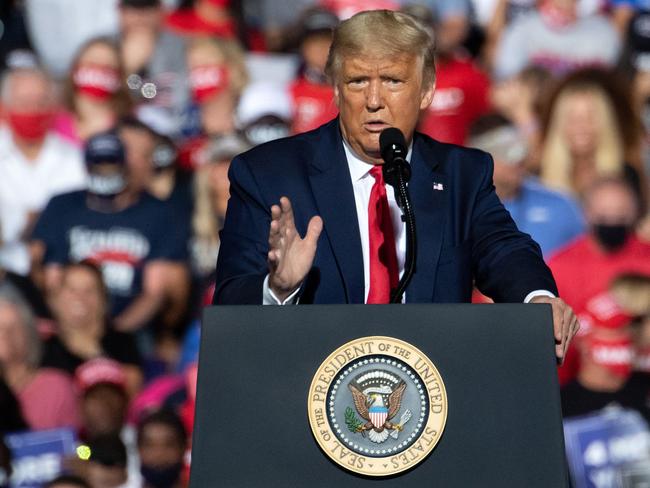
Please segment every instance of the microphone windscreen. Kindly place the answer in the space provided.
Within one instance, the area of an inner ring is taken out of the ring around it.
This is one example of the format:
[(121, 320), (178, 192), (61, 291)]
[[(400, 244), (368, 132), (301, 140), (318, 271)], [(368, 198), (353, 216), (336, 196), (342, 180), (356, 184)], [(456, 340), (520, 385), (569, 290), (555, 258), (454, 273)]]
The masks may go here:
[(389, 162), (394, 159), (395, 155), (400, 155), (403, 159), (406, 155), (406, 142), (403, 133), (397, 128), (391, 127), (384, 130), (380, 133), (380, 153), (383, 160)]

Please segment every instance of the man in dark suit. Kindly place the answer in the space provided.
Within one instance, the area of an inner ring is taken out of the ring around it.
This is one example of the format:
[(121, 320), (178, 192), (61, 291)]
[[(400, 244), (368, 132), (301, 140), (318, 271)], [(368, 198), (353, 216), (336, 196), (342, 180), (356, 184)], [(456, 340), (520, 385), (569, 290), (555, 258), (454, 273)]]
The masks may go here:
[(388, 127), (400, 128), (406, 138), (413, 175), (409, 187), (416, 216), (418, 240), (416, 271), (405, 295), (406, 302), (469, 302), (474, 280), (481, 291), (500, 302), (545, 302), (553, 305), (557, 358), (563, 358), (569, 340), (579, 328), (573, 312), (557, 295), (554, 279), (543, 261), (539, 247), (527, 235), (520, 233), (497, 197), (492, 182), (492, 158), (486, 153), (437, 142), (415, 131), (419, 113), (432, 102), (435, 84), (433, 34), (408, 15), (386, 11), (363, 12), (344, 22), (336, 29), (327, 67), (333, 86), (340, 117), (312, 132), (262, 145), (234, 159), (230, 170), (231, 194), (218, 259), (215, 304), (359, 303), (385, 303), (404, 266), (405, 232), (391, 187), (385, 188), (379, 169), (383, 161), (379, 153), (379, 134)]

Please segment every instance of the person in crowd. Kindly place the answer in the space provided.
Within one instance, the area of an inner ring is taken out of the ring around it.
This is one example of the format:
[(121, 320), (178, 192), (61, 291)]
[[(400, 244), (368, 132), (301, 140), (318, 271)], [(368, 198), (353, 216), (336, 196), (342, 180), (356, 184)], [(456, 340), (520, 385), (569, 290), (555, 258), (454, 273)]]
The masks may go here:
[[(465, 143), (471, 123), (478, 117), (487, 112), (489, 107), (488, 99), (490, 80), (468, 56), (461, 51), (460, 46), (462, 39), (458, 39), (458, 44), (443, 43), (436, 45), (436, 87), (432, 103), (421, 116), (418, 130), (431, 137), (442, 142), (457, 144), (461, 145)], [(405, 10), (420, 20), (424, 25), (435, 27), (435, 31), (439, 33), (440, 25), (434, 22), (434, 18), (430, 12), (419, 7)]]
[(545, 258), (581, 235), (585, 227), (581, 209), (576, 201), (568, 195), (547, 189), (536, 180), (526, 176), (525, 162), (528, 151), (525, 138), (509, 120), (499, 114), (490, 114), (478, 119), (473, 125), (469, 145), (490, 153), (494, 159), (494, 172), (493, 179), (497, 194), (520, 230), (531, 235), (540, 246)]
[[(182, 222), (188, 222), (192, 212), (192, 199), (190, 178), (184, 178), (175, 171), (176, 150), (170, 140), (165, 143), (162, 136), (158, 134), (148, 125), (134, 117), (122, 118), (117, 127), (117, 134), (124, 143), (130, 191), (135, 195), (146, 192), (165, 202)], [(165, 274), (167, 279), (165, 290), (167, 305), (161, 320), (169, 328), (173, 329), (184, 316), (189, 295), (189, 270), (183, 263), (168, 263)]]
[[(64, 264), (88, 260), (100, 266), (110, 296), (112, 325), (122, 332), (141, 330), (166, 308), (167, 290), (171, 283), (170, 276), (177, 276), (169, 269), (184, 265), (187, 255), (188, 230), (184, 221), (177, 217), (172, 208), (145, 192), (135, 193), (130, 191), (124, 146), (119, 138), (111, 132), (95, 135), (87, 142), (85, 155), (89, 176), (88, 190), (63, 194), (51, 200), (38, 222), (33, 233), (32, 253), (36, 261), (44, 267), (46, 290), (53, 296), (60, 289)], [(150, 338), (150, 331), (143, 334)]]
[(29, 273), (30, 259), (26, 241), (38, 216), (50, 198), (56, 194), (84, 188), (86, 175), (81, 153), (77, 148), (54, 133), (53, 126), (56, 107), (55, 87), (47, 74), (39, 68), (14, 68), (6, 71), (2, 79), (0, 108), (4, 122), (0, 127), (0, 267), (22, 275)]
[(127, 466), (128, 462), (127, 449), (123, 442), (117, 434), (109, 434), (95, 437), (88, 444), (90, 456), (84, 469), (85, 474), (84, 478), (88, 480), (89, 484), (94, 488), (135, 488), (138, 483), (129, 483)]
[(81, 394), (80, 411), (82, 419), (80, 433), (82, 438), (88, 440), (105, 435), (119, 435), (124, 429), (129, 400), (127, 389), (127, 379), (123, 368), (117, 361), (107, 358), (100, 357), (85, 362), (75, 370), (75, 382)]
[(77, 395), (70, 377), (61, 371), (40, 367), (41, 351), (41, 344), (31, 310), (19, 299), (9, 294), (2, 294), (0, 298), (0, 364), (3, 378), (19, 400), (23, 415), (30, 428), (36, 430), (63, 427), (76, 428), (79, 422), (77, 403)]
[(131, 396), (135, 395), (142, 384), (141, 359), (134, 337), (130, 334), (119, 332), (110, 326), (108, 314), (108, 300), (107, 291), (100, 269), (95, 265), (87, 261), (68, 264), (64, 267), (61, 286), (53, 300), (53, 310), (57, 326), (56, 333), (44, 341), (42, 363), (43, 367), (56, 368), (73, 375), (78, 367), (86, 361), (98, 357), (107, 357), (120, 362), (126, 377), (127, 390)]
[(119, 118), (130, 113), (133, 108), (127, 85), (125, 72), (118, 45), (110, 38), (100, 37), (87, 41), (79, 50), (75, 56), (63, 88), (64, 105), (69, 112), (68, 116), (60, 118), (58, 128), (60, 132), (79, 144), (96, 134), (109, 130), (115, 125)]
[(628, 31), (630, 24), (636, 13), (650, 10), (650, 2), (647, 0), (609, 0), (609, 5), (610, 3), (612, 21), (621, 35), (624, 36)]
[(205, 145), (210, 137), (236, 132), (236, 109), (242, 92), (248, 81), (248, 76), (243, 49), (239, 43), (233, 40), (202, 38), (197, 38), (190, 43), (187, 50), (187, 61), (189, 72), (189, 80), (192, 99), (198, 108), (200, 132), (198, 136), (187, 141), (181, 148), (181, 158), (186, 167), (194, 167), (201, 164), (201, 158), (205, 157)]
[(219, 232), (222, 227), (226, 212), (228, 201), (230, 197), (228, 174), (231, 160), (237, 155), (251, 148), (250, 144), (241, 136), (227, 135), (213, 139), (208, 147), (209, 161), (197, 169), (195, 173), (194, 184), (194, 213), (192, 219), (192, 240), (191, 247), (193, 268), (195, 273), (202, 281), (213, 277), (215, 263), (219, 247)]
[(190, 6), (183, 5), (178, 9), (170, 13), (165, 20), (165, 25), (171, 32), (188, 37), (213, 37), (233, 39), (237, 34), (237, 25), (230, 9), (231, 0), (194, 0), (184, 3)]
[(32, 280), (29, 275), (23, 276), (4, 269), (0, 264), (0, 293), (6, 292), (19, 297), (28, 304), (30, 308), (33, 312), (37, 319), (46, 321), (51, 319), (51, 312), (41, 291)]
[(181, 420), (174, 412), (167, 410), (161, 410), (147, 415), (138, 423), (137, 432), (137, 442), (143, 488), (181, 488), (186, 486), (183, 476), (186, 451), (188, 447), (186, 431)]
[(338, 111), (333, 98), (333, 90), (325, 74), (325, 67), (332, 38), (332, 31), (338, 24), (338, 17), (331, 11), (320, 7), (316, 7), (306, 11), (303, 15), (300, 24), (299, 50), (301, 59), (301, 66), (296, 78), (289, 87), (289, 91), (292, 103), (293, 120), (292, 131), (295, 134), (312, 130), (335, 117)]
[(183, 39), (164, 28), (164, 11), (161, 0), (120, 0), (119, 5), (120, 37), (120, 50), (130, 92), (137, 105), (136, 112), (149, 120), (157, 120), (156, 128), (165, 133), (176, 137), (180, 132), (182, 111), (189, 101), (188, 89), (186, 81), (187, 71), (185, 64), (185, 44)]
[(648, 383), (631, 377), (634, 363), (635, 351), (630, 324), (626, 324), (612, 328), (596, 322), (589, 331), (581, 336), (576, 344), (580, 354), (580, 366), (576, 378), (561, 388), (562, 408), (564, 417), (570, 417), (592, 413), (613, 404), (636, 410), (650, 420), (650, 410), (647, 405)]
[(237, 126), (251, 144), (255, 146), (267, 142), (289, 136), (291, 132), (292, 120), (292, 104), (290, 96), (285, 87), (278, 83), (263, 81), (249, 83), (244, 90), (237, 108)]
[(513, 122), (525, 137), (528, 145), (528, 154), (526, 166), (530, 173), (539, 174), (540, 144), (540, 111), (546, 99), (549, 95), (549, 90), (553, 85), (553, 78), (549, 71), (541, 67), (531, 66), (526, 68), (513, 78), (492, 84), (490, 94), (490, 100), (493, 110), (503, 115)]
[(587, 226), (587, 233), (551, 257), (549, 264), (555, 277), (561, 295), (579, 313), (584, 310), (590, 299), (607, 290), (611, 280), (621, 273), (650, 269), (650, 245), (640, 242), (634, 231), (639, 218), (640, 204), (638, 197), (628, 183), (621, 178), (609, 177), (599, 179), (591, 185), (585, 196), (584, 209)]
[(620, 37), (611, 23), (606, 17), (599, 15), (580, 17), (577, 11), (577, 0), (541, 0), (537, 11), (523, 15), (506, 28), (496, 49), (494, 64), (494, 75), (499, 80), (507, 79), (517, 75), (521, 70), (530, 65), (542, 66), (550, 71), (557, 77), (579, 68), (590, 65), (599, 65), (612, 66), (616, 63), (621, 47)]
[(641, 161), (641, 125), (624, 90), (610, 73), (595, 69), (588, 69), (574, 73), (561, 82), (551, 95), (542, 117), (540, 161), (540, 177), (543, 183), (552, 188), (575, 193), (581, 196), (598, 176), (627, 176), (640, 194), (644, 194), (645, 177)]
[(45, 484), (42, 488), (94, 488), (83, 478), (79, 476), (70, 474), (65, 474), (59, 476)]

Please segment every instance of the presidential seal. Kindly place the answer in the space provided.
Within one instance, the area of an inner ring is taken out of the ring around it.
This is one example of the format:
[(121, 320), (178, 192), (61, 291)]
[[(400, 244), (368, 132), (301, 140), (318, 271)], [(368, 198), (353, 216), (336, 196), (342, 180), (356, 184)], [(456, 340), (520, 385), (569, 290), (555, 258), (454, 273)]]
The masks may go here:
[(447, 398), (443, 381), (438, 371), (430, 359), (414, 346), (395, 338), (375, 336), (357, 339), (341, 346), (322, 362), (313, 379), (309, 390), (308, 407), (309, 420), (314, 437), (327, 456), (345, 469), (368, 476), (388, 476), (410, 469), (425, 459), (439, 441), (445, 426), (447, 414)]

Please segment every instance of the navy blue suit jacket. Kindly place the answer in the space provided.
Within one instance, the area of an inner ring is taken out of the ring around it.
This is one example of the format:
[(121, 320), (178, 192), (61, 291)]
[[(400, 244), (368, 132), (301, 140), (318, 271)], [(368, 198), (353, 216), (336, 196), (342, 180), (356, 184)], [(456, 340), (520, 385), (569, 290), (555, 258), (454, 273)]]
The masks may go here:
[[(313, 266), (301, 289), (299, 303), (364, 303), (364, 274), (361, 244), (353, 190), (338, 122), (338, 118), (314, 131), (261, 145), (235, 158), (230, 168), (231, 196), (223, 229), (217, 267), (214, 304), (262, 304), (263, 279), (268, 272), (267, 259), (271, 205), (278, 203), (281, 196), (289, 197), (293, 205), (297, 230), (304, 236), (310, 217), (320, 215), (324, 222)], [(415, 213), (418, 241), (416, 271), (406, 291), (406, 302), (418, 303), (470, 301), (474, 281), (480, 290), (498, 302), (522, 302), (528, 293), (539, 288), (558, 294), (552, 275), (543, 261), (539, 246), (527, 235), (520, 232), (498, 199), (492, 183), (493, 164), (490, 155), (481, 151), (440, 143), (424, 135), (415, 133), (411, 160), (412, 176), (409, 187)]]

